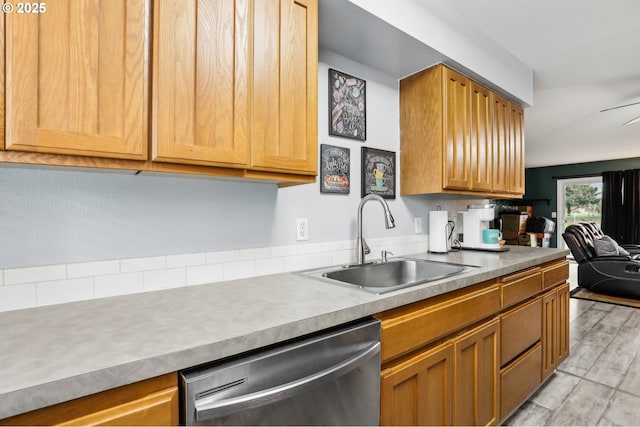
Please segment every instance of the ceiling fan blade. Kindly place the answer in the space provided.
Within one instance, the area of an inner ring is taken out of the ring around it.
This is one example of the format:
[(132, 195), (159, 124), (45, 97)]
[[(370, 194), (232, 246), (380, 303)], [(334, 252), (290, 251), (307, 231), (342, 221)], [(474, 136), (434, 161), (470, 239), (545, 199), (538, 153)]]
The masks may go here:
[(640, 116), (637, 117), (623, 124), (623, 126), (631, 125), (633, 124), (640, 123)]
[(613, 110), (626, 107), (640, 104), (640, 102), (635, 102), (633, 103), (607, 108), (600, 111), (600, 112), (604, 112)]

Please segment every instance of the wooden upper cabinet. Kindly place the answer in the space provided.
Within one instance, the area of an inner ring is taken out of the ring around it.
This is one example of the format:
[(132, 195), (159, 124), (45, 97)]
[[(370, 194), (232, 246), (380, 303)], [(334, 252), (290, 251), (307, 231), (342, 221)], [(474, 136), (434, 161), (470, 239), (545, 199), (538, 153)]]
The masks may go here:
[(510, 115), (510, 124), (509, 129), (510, 133), (509, 144), (510, 159), (509, 172), (509, 192), (517, 194), (524, 194), (524, 112), (520, 105), (510, 102), (510, 107), (509, 111)]
[(470, 136), (470, 81), (465, 77), (445, 67), (443, 77), (446, 108), (444, 114), (445, 122), (444, 126), (445, 132), (444, 150), (445, 152), (443, 170), (444, 170), (443, 187), (447, 189), (470, 189), (470, 159), (471, 155)]
[(470, 111), (471, 135), (470, 141), (471, 151), (471, 189), (476, 190), (491, 191), (493, 188), (493, 141), (490, 91), (486, 88), (472, 81), (470, 83), (470, 101), (471, 107)]
[(250, 21), (250, 0), (154, 0), (154, 41), (153, 50), (154, 70), (153, 75), (152, 160), (169, 162), (238, 167), (246, 167), (249, 161), (250, 133), (250, 45), (249, 41)]
[(524, 161), (523, 112), (519, 106), (495, 94), (490, 90), (442, 64), (439, 64), (400, 80), (401, 178), (401, 191), (403, 195), (413, 194), (446, 193), (508, 197), (522, 195), (524, 191)]
[(317, 121), (318, 13), (316, 0), (255, 0), (253, 43), (253, 99), (252, 167), (258, 169), (317, 174)]
[(493, 135), (493, 189), (496, 191), (505, 192), (509, 192), (509, 176), (510, 162), (508, 158), (510, 154), (509, 145), (510, 110), (509, 103), (505, 98), (495, 94), (491, 94), (492, 119), (493, 123), (492, 129)]
[(102, 1), (55, 0), (46, 4), (46, 12), (38, 15), (5, 14), (6, 98), (6, 149), (11, 150), (134, 159), (147, 159), (147, 107), (148, 84), (149, 2), (144, 0)]

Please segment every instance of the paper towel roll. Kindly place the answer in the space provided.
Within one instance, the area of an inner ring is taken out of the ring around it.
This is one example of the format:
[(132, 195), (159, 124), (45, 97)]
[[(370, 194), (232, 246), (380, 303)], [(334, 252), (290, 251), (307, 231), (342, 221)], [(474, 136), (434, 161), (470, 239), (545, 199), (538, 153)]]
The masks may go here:
[(437, 210), (439, 211), (429, 211), (429, 252), (441, 253), (445, 253), (448, 251), (447, 238), (448, 211)]

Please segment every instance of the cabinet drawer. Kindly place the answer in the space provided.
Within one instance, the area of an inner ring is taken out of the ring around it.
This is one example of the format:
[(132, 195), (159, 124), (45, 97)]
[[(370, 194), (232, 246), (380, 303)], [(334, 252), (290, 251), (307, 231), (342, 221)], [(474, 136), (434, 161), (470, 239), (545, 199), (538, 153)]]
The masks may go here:
[(502, 307), (505, 308), (524, 300), (541, 292), (542, 290), (542, 274), (540, 268), (537, 267), (532, 269), (526, 270), (512, 275), (506, 276), (501, 279), (501, 287)]
[(428, 343), (494, 314), (500, 310), (500, 293), (498, 284), (491, 281), (435, 297), (385, 312), (375, 316), (381, 320), (382, 361), (384, 362), (423, 346)]
[(541, 371), (542, 355), (541, 344), (538, 344), (506, 368), (501, 371), (501, 419), (503, 420), (537, 388), (541, 383)]
[(501, 366), (506, 364), (537, 342), (541, 339), (542, 331), (541, 319), (542, 313), (542, 303), (540, 297), (528, 303), (516, 307), (502, 315), (501, 320)]
[(565, 283), (569, 277), (569, 264), (567, 260), (563, 258), (563, 260), (551, 262), (542, 266), (542, 275), (543, 289), (549, 288), (553, 286)]

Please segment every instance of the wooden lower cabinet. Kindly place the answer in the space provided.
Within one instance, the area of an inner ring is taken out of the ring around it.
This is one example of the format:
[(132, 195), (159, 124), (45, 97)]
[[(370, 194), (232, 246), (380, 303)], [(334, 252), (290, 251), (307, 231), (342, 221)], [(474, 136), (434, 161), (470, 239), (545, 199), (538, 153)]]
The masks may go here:
[(468, 332), (455, 340), (454, 347), (454, 375), (453, 412), (453, 425), (496, 425), (499, 420), (499, 374), (500, 334), (500, 319), (494, 319)]
[(427, 349), (382, 371), (381, 376), (381, 425), (450, 425), (452, 420), (453, 366), (453, 343), (449, 341), (443, 344)]
[(565, 259), (551, 262), (506, 276), (377, 314), (382, 323), (381, 425), (497, 425), (517, 409), (569, 353), (569, 290)]
[(178, 425), (178, 398), (177, 373), (172, 373), (117, 388), (12, 417), (0, 421), (0, 425), (79, 425), (142, 426), (171, 426)]

